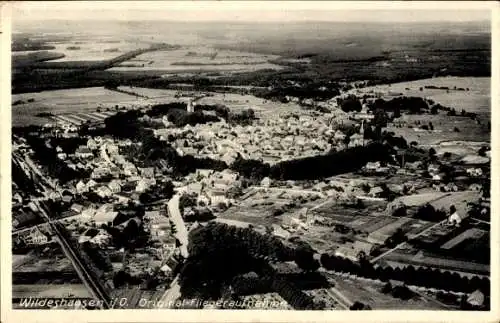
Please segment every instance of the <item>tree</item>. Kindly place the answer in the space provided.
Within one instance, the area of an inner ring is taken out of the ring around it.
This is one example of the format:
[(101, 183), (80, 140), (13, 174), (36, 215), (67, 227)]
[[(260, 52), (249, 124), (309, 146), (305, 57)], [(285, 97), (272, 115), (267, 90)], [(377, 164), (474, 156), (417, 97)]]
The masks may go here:
[(387, 294), (391, 292), (392, 290), (392, 284), (389, 282), (387, 282), (383, 287), (381, 291), (382, 293)]
[(362, 110), (362, 106), (360, 101), (359, 100), (356, 96), (351, 94), (346, 98), (342, 99), (340, 98), (338, 99), (338, 103), (343, 111), (346, 112), (356, 111), (359, 112)]
[(486, 146), (483, 146), (479, 149), (478, 154), (478, 155), (484, 157), (486, 156), (487, 148)]
[(358, 301), (356, 301), (350, 306), (349, 310), (371, 310), (370, 306), (367, 305)]
[(374, 118), (372, 120), (372, 124), (376, 126), (377, 127), (383, 128), (387, 126), (387, 121), (388, 123), (389, 118), (386, 111), (382, 109), (377, 109), (374, 114)]

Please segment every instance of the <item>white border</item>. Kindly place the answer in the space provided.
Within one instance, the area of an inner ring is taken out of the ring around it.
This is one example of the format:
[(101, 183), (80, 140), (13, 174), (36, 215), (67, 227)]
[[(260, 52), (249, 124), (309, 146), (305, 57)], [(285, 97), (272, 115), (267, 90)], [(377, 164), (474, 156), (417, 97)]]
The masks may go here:
[[(259, 1), (243, 2), (184, 1), (156, 2), (139, 1), (136, 6), (155, 8), (165, 6), (188, 10), (203, 8), (214, 10), (299, 10), (355, 9), (396, 9), (459, 10), (490, 9), (492, 13), (492, 77), (491, 86), (492, 108), (492, 179), (491, 260), (491, 292), (492, 308), (491, 312), (429, 311), (326, 311), (270, 311), (164, 310), (119, 310), (97, 311), (71, 311), (55, 310), (51, 311), (11, 310), (11, 223), (10, 219), (11, 205), (10, 164), (11, 138), (10, 93), (10, 22), (9, 5), (1, 4), (0, 28), (2, 32), (0, 40), (1, 57), (0, 66), (0, 97), (1, 137), (0, 148), (1, 184), (0, 188), (1, 250), (1, 322), (69, 322), (118, 322), (244, 322), (341, 322), (345, 321), (366, 322), (499, 322), (500, 287), (499, 272), (499, 227), (500, 221), (496, 215), (499, 205), (495, 197), (500, 196), (499, 175), (499, 128), (495, 126), (500, 119), (499, 112), (500, 67), (499, 61), (500, 21), (498, 2), (437, 2), (433, 1), (397, 2), (337, 2), (315, 1), (291, 2), (283, 1), (263, 2)], [(39, 2), (41, 6), (62, 6), (68, 5), (60, 2)], [(112, 1), (105, 4), (111, 8), (120, 8), (120, 2)], [(73, 8), (89, 5), (82, 2), (71, 2)]]

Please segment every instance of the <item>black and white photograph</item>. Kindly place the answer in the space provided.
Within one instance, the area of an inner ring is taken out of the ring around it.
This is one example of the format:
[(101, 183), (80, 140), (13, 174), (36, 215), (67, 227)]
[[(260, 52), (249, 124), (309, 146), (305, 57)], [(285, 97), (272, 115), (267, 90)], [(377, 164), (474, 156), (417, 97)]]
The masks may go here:
[(20, 2), (10, 5), (10, 128), (10, 175), (9, 192), (2, 191), (3, 202), (11, 203), (2, 213), (11, 224), (8, 263), (12, 310), (154, 310), (367, 311), (390, 310), (487, 312), (499, 305), (491, 302), (498, 286), (492, 285), (492, 243), (491, 217), (492, 113), (492, 9), (483, 4), (466, 10), (452, 4), (433, 9), (432, 3), (418, 7), (338, 8), (327, 2), (296, 9), (292, 2), (186, 1)]

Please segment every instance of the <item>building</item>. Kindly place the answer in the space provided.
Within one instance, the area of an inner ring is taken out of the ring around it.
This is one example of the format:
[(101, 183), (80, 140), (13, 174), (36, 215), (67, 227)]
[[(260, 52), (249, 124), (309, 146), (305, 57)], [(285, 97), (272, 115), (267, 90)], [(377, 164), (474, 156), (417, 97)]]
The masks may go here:
[(78, 194), (82, 194), (83, 193), (88, 192), (89, 189), (87, 185), (81, 180), (76, 184), (76, 191)]
[(87, 142), (87, 146), (90, 150), (94, 150), (98, 148), (98, 143), (92, 138), (90, 138)]
[(475, 306), (482, 306), (484, 303), (485, 297), (483, 293), (479, 290), (477, 290), (472, 293), (471, 293), (467, 299), (467, 302), (472, 305)]
[(93, 154), (91, 150), (86, 146), (79, 146), (75, 152), (75, 156), (79, 158), (89, 158), (93, 157)]
[(47, 243), (49, 241), (49, 237), (45, 234), (36, 226), (31, 229), (29, 234), (25, 239), (26, 244), (38, 245)]
[(121, 190), (121, 185), (119, 180), (112, 180), (108, 185), (108, 187), (111, 191), (113, 193), (119, 193)]
[(79, 204), (75, 203), (71, 206), (70, 210), (71, 210), (79, 214), (83, 211), (83, 206)]
[(96, 191), (97, 194), (102, 198), (108, 197), (113, 195), (113, 193), (109, 187), (105, 186), (100, 186)]
[(148, 178), (154, 178), (155, 172), (153, 167), (149, 167), (145, 168), (140, 168), (139, 170), (142, 176)]
[(449, 224), (456, 225), (460, 225), (460, 223), (467, 217), (461, 215), (456, 211), (449, 216), (448, 220)]
[(187, 112), (189, 113), (193, 113), (194, 111), (195, 104), (191, 98), (187, 104)]
[(93, 221), (97, 224), (96, 225), (104, 224), (108, 224), (108, 222), (113, 222), (113, 221), (116, 217), (118, 214), (118, 212), (116, 211), (100, 212), (99, 211), (95, 213), (93, 217)]

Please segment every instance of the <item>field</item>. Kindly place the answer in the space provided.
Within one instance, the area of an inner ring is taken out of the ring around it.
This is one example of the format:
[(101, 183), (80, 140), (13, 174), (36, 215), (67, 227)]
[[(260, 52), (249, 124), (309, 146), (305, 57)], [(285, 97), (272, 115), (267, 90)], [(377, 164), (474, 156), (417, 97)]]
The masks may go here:
[[(486, 126), (491, 118), (490, 91), (490, 79), (483, 77), (437, 77), (429, 79), (385, 85), (372, 86), (351, 91), (360, 95), (368, 93), (380, 94), (382, 98), (388, 100), (399, 95), (423, 97), (450, 108), (455, 108), (458, 114), (462, 111), (477, 113), (481, 124), (464, 117), (449, 117), (442, 111), (437, 115), (409, 115), (405, 114), (397, 121), (402, 121), (409, 126), (398, 127), (389, 126), (387, 131), (393, 131), (398, 136), (403, 136), (408, 142), (415, 141), (424, 146), (433, 146), (445, 151), (439, 144), (448, 142), (457, 141), (490, 142), (490, 132)], [(417, 122), (424, 124), (432, 123), (435, 131), (430, 131), (418, 129)], [(440, 87), (446, 87), (450, 89), (429, 89), (425, 86)], [(465, 90), (454, 90), (456, 86)], [(453, 130), (458, 127), (459, 133)]]
[(362, 279), (354, 279), (345, 276), (334, 274), (328, 274), (328, 277), (335, 283), (335, 288), (341, 292), (344, 296), (352, 302), (359, 301), (370, 306), (375, 309), (380, 310), (392, 310), (404, 308), (410, 310), (420, 310), (418, 309), (433, 310), (444, 309), (440, 304), (416, 294), (411, 300), (403, 301), (388, 294), (384, 294), (380, 291), (385, 283)]
[(21, 101), (23, 102), (13, 106), (12, 111), (12, 122), (13, 126), (19, 126), (36, 123), (37, 124), (46, 124), (48, 119), (35, 116), (40, 113), (50, 113), (56, 115), (68, 113), (77, 113), (94, 112), (100, 107), (107, 108), (126, 105), (128, 106), (141, 103), (141, 99), (131, 95), (113, 91), (100, 87), (63, 90), (47, 91), (36, 93), (31, 93), (17, 94), (12, 96), (12, 102)]
[(57, 285), (35, 284), (24, 285), (18, 284), (13, 284), (12, 289), (12, 298), (27, 298), (31, 297), (36, 298), (64, 298), (68, 297), (83, 298), (92, 298), (92, 296), (85, 286), (82, 284), (65, 284)]
[(40, 258), (33, 256), (26, 256), (18, 261), (13, 260), (13, 272), (32, 272), (55, 271), (73, 271), (73, 267), (69, 259), (61, 255), (50, 259), (46, 258)]
[(185, 102), (192, 98), (199, 97), (201, 93), (209, 93), (209, 95), (197, 100), (195, 104), (204, 105), (210, 105), (221, 104), (227, 106), (231, 111), (240, 112), (251, 107), (255, 112), (256, 116), (265, 120), (275, 118), (281, 113), (291, 113), (305, 111), (298, 104), (292, 103), (283, 103), (270, 101), (250, 95), (244, 95), (232, 93), (220, 93), (203, 91), (199, 92), (194, 91), (186, 95), (186, 91), (179, 91), (167, 89), (155, 89), (139, 87), (120, 86), (119, 89), (140, 95), (149, 98), (148, 102), (152, 103)]
[(160, 51), (145, 53), (110, 69), (110, 71), (140, 71), (149, 70), (171, 72), (193, 73), (200, 72), (246, 72), (255, 71), (261, 69), (280, 69), (283, 67), (278, 65), (269, 63), (269, 60), (277, 59), (277, 56), (227, 50), (218, 50), (208, 47), (191, 47), (169, 51)]
[[(264, 226), (274, 224), (280, 224), (288, 219), (288, 217), (296, 212), (301, 208), (306, 207), (310, 207), (317, 203), (312, 201), (308, 201), (302, 204), (296, 203), (295, 207), (291, 207), (286, 213), (279, 216), (273, 216), (273, 211), (283, 206), (292, 202), (295, 196), (300, 194), (284, 192), (287, 190), (281, 190), (277, 191), (272, 191), (267, 193), (262, 191), (255, 191), (255, 193), (249, 195), (237, 205), (230, 208), (218, 216), (223, 220), (227, 219), (250, 223), (256, 225)], [(300, 195), (304, 196), (307, 194), (302, 194)]]

